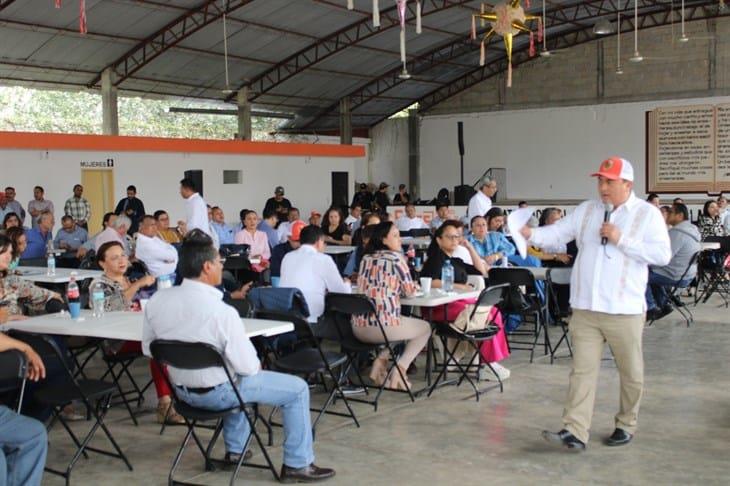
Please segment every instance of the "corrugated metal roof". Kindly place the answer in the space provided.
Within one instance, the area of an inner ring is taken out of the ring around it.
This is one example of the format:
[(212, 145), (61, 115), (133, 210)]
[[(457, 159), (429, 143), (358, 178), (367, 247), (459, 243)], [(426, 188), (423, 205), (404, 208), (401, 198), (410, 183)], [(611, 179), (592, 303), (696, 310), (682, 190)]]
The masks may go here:
[[(298, 114), (291, 127), (312, 130), (338, 127), (338, 100), (346, 96), (354, 100), (353, 124), (366, 127), (479, 71), (479, 43), (466, 44), (471, 14), (479, 11), (480, 0), (423, 0), (423, 33), (415, 34), (414, 0), (408, 2), (406, 34), (409, 69), (414, 77), (400, 80), (399, 28), (388, 19), (397, 19), (394, 1), (381, 1), (382, 27), (373, 29), (371, 16), (372, 0), (355, 0), (355, 10), (348, 10), (346, 0), (86, 0), (88, 34), (79, 34), (78, 0), (63, 0), (61, 9), (55, 9), (53, 1), (0, 1), (0, 82), (66, 88), (99, 87), (100, 72), (111, 66), (115, 83), (122, 93), (181, 96), (225, 100), (222, 10), (230, 6), (227, 16), (230, 82), (233, 87), (249, 86), (254, 104)], [(589, 31), (600, 15), (614, 19), (616, 6), (611, 0), (548, 0), (548, 38), (558, 38), (561, 47), (591, 39), (570, 34)], [(651, 0), (638, 0), (642, 16), (670, 10), (672, 5)], [(487, 63), (504, 57), (500, 42), (488, 50)], [(527, 49), (528, 35), (516, 36), (513, 49), (520, 51)], [(687, 7), (714, 4), (717, 0), (686, 0)], [(533, 0), (530, 13), (540, 14), (543, 5), (539, 0)]]

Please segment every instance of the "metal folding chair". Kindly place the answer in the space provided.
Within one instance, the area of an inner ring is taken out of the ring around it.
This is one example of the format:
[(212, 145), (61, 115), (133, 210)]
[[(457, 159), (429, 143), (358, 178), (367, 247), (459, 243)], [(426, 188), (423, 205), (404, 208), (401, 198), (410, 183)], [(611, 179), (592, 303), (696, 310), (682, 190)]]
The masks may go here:
[[(547, 326), (547, 316), (548, 312), (547, 303), (543, 302), (538, 292), (535, 277), (529, 269), (516, 267), (512, 268), (493, 267), (489, 270), (488, 279), (491, 285), (509, 284), (509, 288), (504, 289), (505, 295), (500, 305), (500, 309), (506, 319), (508, 315), (518, 315), (522, 320), (522, 325), (518, 329), (506, 334), (510, 349), (530, 350), (530, 362), (533, 362), (535, 348), (537, 347), (540, 334), (544, 334), (543, 341), (545, 356), (552, 351)], [(512, 336), (521, 336), (532, 337), (532, 341), (517, 341)], [(521, 296), (520, 302), (515, 302), (514, 296)], [(515, 344), (528, 347), (514, 347)], [(511, 296), (507, 293), (515, 293)], [(526, 328), (531, 325), (531, 329)]]
[[(324, 379), (325, 372), (331, 379), (334, 384), (324, 404), (320, 409), (313, 408), (309, 410), (319, 413), (312, 423), (312, 432), (314, 437), (317, 424), (324, 414), (329, 414), (344, 417), (350, 417), (359, 429), (360, 425), (346, 397), (341, 389), (341, 383), (345, 375), (335, 373), (334, 369), (339, 368), (343, 371), (348, 359), (347, 354), (330, 351), (324, 351), (321, 346), (321, 341), (310, 324), (300, 315), (280, 311), (258, 310), (255, 314), (255, 318), (262, 319), (293, 322), (297, 339), (297, 350), (291, 353), (273, 360), (271, 364), (272, 368), (287, 373), (306, 377), (315, 375), (319, 377), (326, 391), (328, 391)], [(342, 399), (349, 413), (345, 413), (329, 410), (330, 406), (337, 397)]]
[[(688, 328), (694, 321), (693, 315), (689, 307), (681, 299), (681, 291), (688, 288), (691, 282), (684, 285), (676, 284), (672, 286), (668, 287), (668, 299), (667, 303), (684, 318)], [(692, 267), (698, 262), (701, 252), (696, 252), (691, 258), (688, 264), (678, 282), (681, 282), (687, 279), (687, 276)], [(653, 319), (646, 325), (651, 326), (656, 321)]]
[[(110, 407), (115, 387), (112, 383), (100, 380), (77, 379), (67, 364), (65, 358), (55, 342), (49, 336), (13, 331), (13, 337), (28, 344), (40, 355), (48, 367), (52, 360), (56, 360), (63, 371), (63, 379), (43, 384), (34, 393), (35, 399), (52, 408), (54, 420), (58, 420), (70, 436), (77, 449), (64, 471), (48, 467), (44, 468), (47, 472), (65, 477), (66, 486), (70, 484), (71, 471), (81, 456), (88, 459), (87, 451), (121, 459), (130, 471), (134, 469), (103, 421)], [(81, 440), (71, 429), (61, 413), (64, 406), (75, 401), (83, 403), (89, 415), (94, 419), (94, 423), (86, 435)], [(89, 445), (100, 427), (113, 447), (115, 452), (96, 448)]]
[[(435, 335), (440, 338), (445, 354), (444, 365), (429, 389), (428, 396), (439, 386), (439, 382), (446, 377), (447, 364), (452, 362), (456, 366), (460, 375), (456, 383), (457, 387), (466, 379), (475, 392), (476, 401), (479, 401), (480, 394), (497, 387), (503, 392), (503, 382), (490, 363), (486, 363), (498, 381), (498, 385), (491, 386), (486, 389), (480, 390), (469, 375), (470, 368), (480, 352), (480, 347), (483, 342), (490, 340), (499, 332), (499, 327), (490, 322), (484, 329), (469, 331), (461, 331), (453, 327), (448, 323), (434, 323)], [(480, 308), (498, 305), (502, 300), (503, 294), (509, 284), (502, 284), (484, 289), (480, 294), (473, 308), (469, 319), (472, 320)], [(453, 356), (460, 344), (466, 342), (473, 349), (473, 353), (464, 366)], [(447, 341), (452, 338), (455, 342), (453, 349), (449, 349)]]
[(27, 366), (27, 362), (24, 354), (16, 349), (12, 349), (0, 353), (0, 394), (3, 394), (20, 390), (18, 394), (16, 410), (20, 414), (23, 401), (23, 396), (25, 389)]
[(392, 360), (388, 368), (386, 378), (383, 384), (379, 386), (375, 397), (371, 400), (349, 396), (348, 401), (371, 404), (377, 412), (379, 398), (384, 390), (400, 392), (408, 394), (412, 402), (416, 400), (412, 390), (398, 390), (386, 388), (385, 384), (393, 372), (398, 372), (402, 381), (406, 381), (405, 373), (396, 365), (399, 355), (394, 351), (394, 346), (404, 341), (392, 341), (388, 339), (382, 324), (378, 318), (378, 325), (382, 333), (384, 342), (380, 344), (366, 343), (357, 339), (352, 332), (351, 318), (355, 315), (367, 315), (372, 314), (378, 316), (373, 301), (364, 295), (354, 294), (328, 293), (325, 299), (325, 312), (317, 324), (320, 328), (318, 335), (326, 339), (339, 343), (343, 352), (347, 355), (347, 361), (344, 366), (343, 375), (347, 376), (353, 370), (360, 386), (364, 388), (367, 395), (369, 395), (369, 385), (365, 382), (356, 363), (358, 355), (365, 353), (376, 352), (384, 345), (388, 350)]
[(556, 293), (554, 287), (556, 285), (570, 285), (572, 271), (572, 267), (554, 267), (548, 269), (546, 284), (552, 287), (548, 293), (550, 297), (552, 309), (551, 313), (557, 325), (559, 325), (562, 331), (562, 335), (556, 344), (551, 349), (551, 364), (554, 363), (556, 352), (564, 341), (567, 345), (570, 357), (573, 356), (572, 348), (569, 337), (568, 320), (571, 312), (569, 308), (565, 309), (561, 307)]
[[(205, 460), (205, 467), (208, 472), (214, 469), (214, 464), (235, 465), (230, 481), (231, 486), (234, 484), (241, 466), (270, 470), (276, 480), (279, 481), (279, 475), (260, 436), (256, 430), (256, 413), (254, 404), (247, 404), (239, 392), (235, 382), (223, 358), (218, 350), (209, 344), (164, 340), (155, 340), (150, 345), (151, 355), (161, 364), (184, 370), (201, 370), (209, 368), (220, 368), (224, 370), (230, 385), (237, 398), (238, 405), (220, 410), (210, 410), (191, 406), (178, 397), (175, 386), (166, 377), (173, 394), (172, 398), (176, 410), (186, 420), (187, 432), (173, 462), (168, 478), (168, 484), (187, 484), (174, 480), (174, 474), (191, 437), (193, 438)], [(245, 442), (239, 458), (235, 464), (224, 459), (217, 459), (210, 457), (214, 447), (223, 430), (222, 418), (235, 413), (243, 413), (249, 425), (250, 433)], [(266, 459), (266, 464), (244, 463), (244, 456), (250, 445), (253, 436)], [(197, 423), (207, 421), (218, 421), (208, 445), (204, 446), (195, 431)]]

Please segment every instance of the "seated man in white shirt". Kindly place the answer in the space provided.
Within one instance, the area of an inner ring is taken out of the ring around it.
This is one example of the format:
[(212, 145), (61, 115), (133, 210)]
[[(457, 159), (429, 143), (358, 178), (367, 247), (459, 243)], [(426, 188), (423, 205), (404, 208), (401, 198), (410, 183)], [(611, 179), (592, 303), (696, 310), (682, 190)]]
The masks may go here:
[(430, 224), (432, 232), (435, 232), (446, 220), (453, 219), (449, 217), (449, 212), (450, 208), (448, 203), (440, 201), (435, 205), (437, 215), (432, 219)]
[[(220, 351), (229, 367), (237, 376), (237, 389), (248, 402), (271, 405), (282, 409), (284, 436), (281, 482), (313, 482), (334, 476), (335, 470), (315, 467), (309, 407), (309, 389), (305, 381), (292, 375), (262, 370), (255, 350), (249, 339), (237, 311), (223, 302), (223, 294), (214, 287), (221, 285), (223, 267), (220, 256), (208, 235), (197, 229), (189, 233), (183, 241), (180, 254), (180, 271), (184, 279), (181, 285), (155, 294), (146, 306), (144, 317), (142, 346), (145, 354), (150, 356), (150, 345), (154, 340), (163, 339), (211, 344)], [(168, 367), (168, 374), (177, 396), (194, 407), (216, 410), (237, 406), (238, 401), (223, 369), (185, 370)], [(250, 433), (248, 421), (242, 413), (227, 415), (223, 422), (223, 432), (227, 461), (237, 461)]]
[(326, 246), (324, 239), (324, 233), (320, 226), (309, 225), (302, 229), (300, 236), (300, 248), (287, 254), (282, 261), (280, 282), (279, 286), (285, 288), (298, 288), (302, 293), (310, 311), (309, 322), (315, 323), (324, 311), (325, 296), (327, 292), (344, 293), (351, 293), (351, 286), (349, 281), (342, 279), (334, 261), (330, 256), (323, 253)]
[(413, 229), (428, 229), (428, 227), (422, 218), (416, 216), (416, 209), (414, 205), (408, 202), (405, 207), (405, 214), (396, 220), (397, 229), (402, 232), (409, 231)]
[(153, 215), (145, 215), (142, 220), (137, 236), (135, 253), (137, 259), (145, 263), (150, 274), (156, 278), (165, 275), (170, 275), (174, 274), (178, 261), (178, 254), (176, 249), (170, 244), (161, 239), (158, 234), (157, 223)]
[(354, 231), (353, 226), (356, 223), (360, 221), (361, 216), (362, 212), (362, 208), (360, 204), (356, 203), (350, 207), (350, 213), (345, 220), (345, 223), (348, 227), (352, 233)]
[(130, 246), (126, 237), (132, 221), (125, 215), (118, 215), (105, 229), (94, 238), (94, 248), (97, 253), (99, 249), (105, 242), (116, 241), (122, 244), (128, 257), (131, 253)]

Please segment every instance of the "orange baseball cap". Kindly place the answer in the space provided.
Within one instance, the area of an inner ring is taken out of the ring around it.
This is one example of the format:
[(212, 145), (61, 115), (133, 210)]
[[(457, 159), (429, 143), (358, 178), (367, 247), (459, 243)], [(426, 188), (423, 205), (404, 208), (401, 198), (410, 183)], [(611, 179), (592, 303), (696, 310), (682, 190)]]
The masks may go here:
[(634, 179), (634, 172), (632, 164), (628, 160), (615, 156), (604, 160), (601, 164), (598, 172), (591, 174), (591, 176), (596, 177), (601, 176), (611, 180), (624, 179), (622, 180), (633, 181)]
[(291, 226), (291, 232), (290, 239), (293, 241), (299, 241), (302, 229), (306, 226), (306, 223), (302, 221), (295, 221)]
[(315, 210), (313, 210), (312, 212), (311, 210), (310, 216), (321, 216), (321, 213)]

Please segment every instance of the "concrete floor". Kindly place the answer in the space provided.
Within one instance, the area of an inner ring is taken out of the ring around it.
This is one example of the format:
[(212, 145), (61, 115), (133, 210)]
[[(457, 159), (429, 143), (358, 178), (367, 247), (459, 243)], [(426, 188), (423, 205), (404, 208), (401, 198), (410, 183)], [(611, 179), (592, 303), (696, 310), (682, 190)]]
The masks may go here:
[[(484, 395), (478, 404), (471, 396), (468, 386), (442, 388), (430, 398), (420, 398), (413, 405), (403, 394), (385, 393), (378, 412), (366, 405), (354, 405), (362, 426), (357, 430), (350, 420), (328, 415), (319, 424), (315, 446), (317, 464), (337, 468), (337, 476), (327, 484), (357, 485), (386, 484), (524, 484), (547, 483), (574, 484), (728, 484), (730, 480), (730, 392), (728, 353), (730, 342), (728, 310), (715, 301), (695, 309), (696, 325), (688, 329), (675, 313), (645, 331), (646, 385), (637, 436), (630, 446), (613, 449), (601, 445), (601, 438), (611, 433), (618, 404), (618, 375), (612, 360), (605, 360), (600, 379), (590, 443), (586, 452), (574, 455), (550, 448), (540, 438), (541, 429), (560, 430), (560, 420), (570, 361), (562, 358), (552, 365), (544, 357), (529, 365), (527, 351), (518, 351), (504, 364), (513, 371), (502, 395), (496, 390)], [(185, 430), (179, 427), (169, 428), (162, 437), (151, 410), (142, 414), (137, 428), (119, 407), (109, 412), (108, 425), (135, 468), (130, 473), (120, 461), (97, 455), (79, 462), (71, 477), (74, 484), (114, 485), (163, 484)], [(231, 475), (227, 471), (204, 472), (199, 453), (191, 443), (177, 479), (212, 485), (227, 484)], [(48, 465), (64, 465), (71, 452), (65, 432), (58, 426), (51, 433)], [(238, 484), (273, 484), (270, 473), (246, 468), (239, 473)], [(271, 451), (278, 469), (281, 462), (281, 432), (279, 428)], [(63, 484), (60, 478), (46, 474), (44, 484)], [(93, 444), (106, 447), (101, 433)], [(79, 431), (88, 425), (83, 422), (74, 424)], [(136, 372), (144, 377), (146, 368), (141, 366)], [(146, 405), (151, 408), (156, 400), (151, 396)]]

